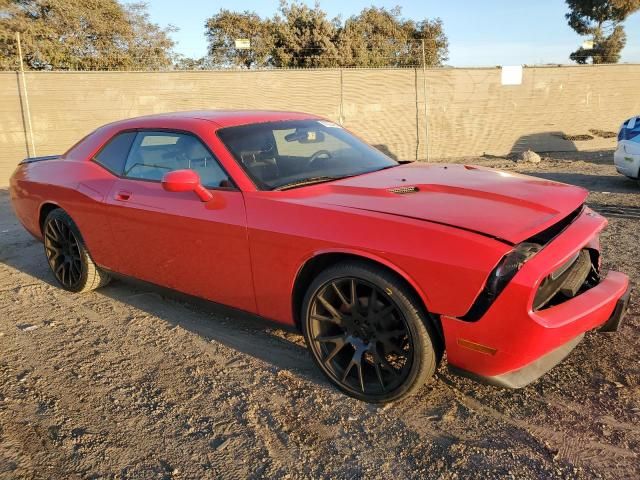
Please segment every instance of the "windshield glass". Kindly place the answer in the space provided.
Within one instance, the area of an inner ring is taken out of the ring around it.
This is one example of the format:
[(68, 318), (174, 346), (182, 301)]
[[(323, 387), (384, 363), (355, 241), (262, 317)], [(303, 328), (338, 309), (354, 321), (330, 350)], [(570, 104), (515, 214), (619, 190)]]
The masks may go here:
[(220, 138), (238, 162), (253, 180), (259, 188), (266, 190), (281, 188), (289, 188), (356, 175), (394, 166), (398, 163), (354, 136), (336, 124), (320, 120), (297, 120), (260, 123), (226, 128), (217, 131)]

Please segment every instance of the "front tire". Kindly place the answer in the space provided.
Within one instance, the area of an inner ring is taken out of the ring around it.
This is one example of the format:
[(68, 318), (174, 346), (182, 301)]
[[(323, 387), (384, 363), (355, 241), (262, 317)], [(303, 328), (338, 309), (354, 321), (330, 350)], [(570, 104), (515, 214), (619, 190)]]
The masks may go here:
[(366, 402), (380, 404), (399, 400), (415, 393), (434, 374), (442, 353), (441, 343), (414, 292), (393, 274), (382, 268), (364, 262), (354, 261), (335, 265), (320, 273), (308, 289), (302, 306), (302, 328), (306, 342), (315, 362), (333, 384), (348, 395)]
[(43, 225), (44, 249), (51, 270), (59, 285), (66, 290), (78, 293), (87, 292), (105, 285), (110, 281), (110, 276), (96, 265), (91, 258), (85, 245), (79, 230), (69, 215), (63, 209), (55, 209), (48, 214)]

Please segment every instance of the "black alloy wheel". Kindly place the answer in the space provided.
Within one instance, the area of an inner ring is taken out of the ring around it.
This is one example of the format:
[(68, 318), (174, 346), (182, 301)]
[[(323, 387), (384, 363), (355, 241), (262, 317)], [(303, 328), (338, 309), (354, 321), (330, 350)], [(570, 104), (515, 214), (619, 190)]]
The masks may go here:
[(98, 267), (90, 257), (78, 228), (69, 215), (64, 210), (57, 208), (48, 214), (43, 225), (43, 237), (45, 253), (51, 270), (57, 281), (64, 289), (74, 292), (86, 292), (106, 285), (110, 279), (109, 274)]
[(57, 218), (53, 218), (46, 225), (44, 236), (45, 249), (50, 267), (55, 277), (62, 286), (68, 289), (72, 289), (80, 282), (83, 272), (83, 267), (79, 242), (68, 224)]
[(432, 340), (413, 295), (400, 282), (385, 271), (369, 265), (356, 263), (331, 268), (328, 275), (324, 271), (319, 278), (330, 277), (315, 286), (315, 281), (305, 302), (306, 308), (303, 328), (307, 342), (316, 362), (330, 380), (349, 395), (373, 403), (383, 403), (395, 400), (413, 393), (435, 369), (437, 357)]

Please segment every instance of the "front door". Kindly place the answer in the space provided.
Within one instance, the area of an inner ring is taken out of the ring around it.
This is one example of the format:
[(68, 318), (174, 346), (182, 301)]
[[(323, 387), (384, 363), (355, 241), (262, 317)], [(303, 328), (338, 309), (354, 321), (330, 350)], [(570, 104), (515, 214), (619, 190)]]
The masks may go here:
[[(217, 160), (198, 138), (187, 133), (160, 131), (138, 131), (134, 140), (122, 172), (108, 198), (111, 226), (120, 254), (118, 272), (137, 278), (255, 313), (255, 301), (252, 283), (245, 208), (242, 193), (235, 188)], [(187, 168), (198, 172), (204, 185), (215, 194), (210, 202), (203, 202), (192, 192), (167, 192), (162, 188), (161, 179), (165, 172)]]

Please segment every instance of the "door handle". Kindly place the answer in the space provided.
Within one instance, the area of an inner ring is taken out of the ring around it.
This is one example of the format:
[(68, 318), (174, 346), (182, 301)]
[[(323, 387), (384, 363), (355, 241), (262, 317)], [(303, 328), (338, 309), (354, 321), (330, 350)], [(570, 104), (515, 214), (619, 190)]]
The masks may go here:
[(129, 200), (131, 196), (131, 192), (127, 191), (118, 191), (115, 196), (115, 199), (121, 201), (125, 201)]

